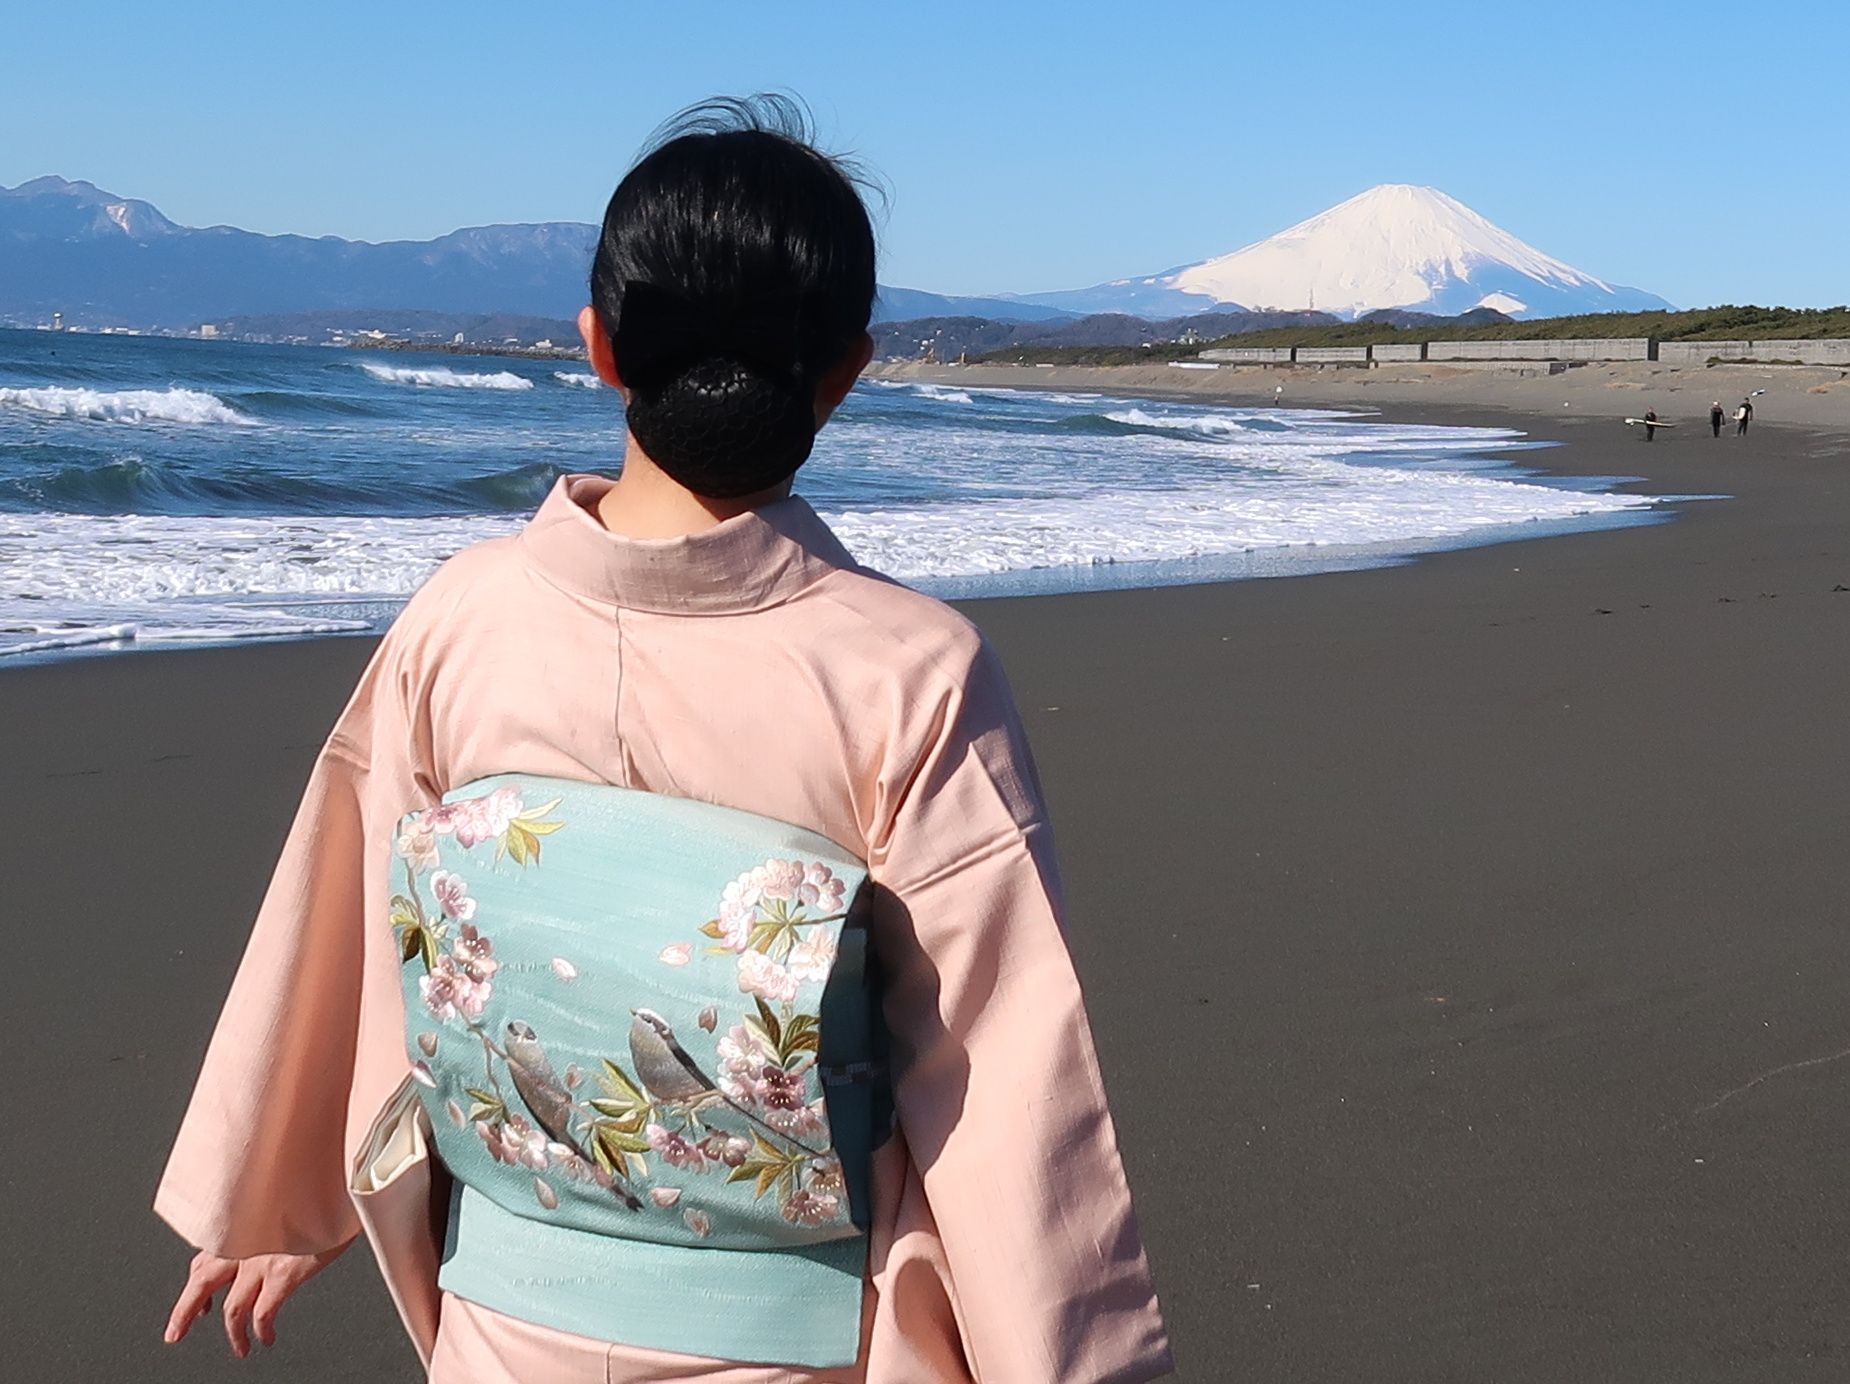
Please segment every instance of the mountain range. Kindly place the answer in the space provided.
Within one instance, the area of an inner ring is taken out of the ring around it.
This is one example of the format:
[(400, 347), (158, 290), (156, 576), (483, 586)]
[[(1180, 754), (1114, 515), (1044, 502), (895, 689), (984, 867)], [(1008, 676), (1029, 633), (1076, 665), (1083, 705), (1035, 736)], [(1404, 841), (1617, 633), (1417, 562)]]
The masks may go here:
[[(35, 323), (59, 312), (70, 325), (185, 328), (229, 318), (352, 309), (519, 315), (570, 320), (586, 300), (586, 279), (599, 228), (588, 223), (552, 222), (470, 227), (427, 241), (362, 242), (333, 237), (259, 234), (227, 226), (198, 228), (179, 225), (146, 201), (118, 196), (86, 182), (44, 176), (0, 191), (0, 322)], [(1076, 314), (1028, 302), (937, 294), (882, 285), (877, 319), (967, 313), (1001, 320), (1062, 320)]]
[[(89, 183), (44, 176), (0, 191), (0, 323), (35, 324), (60, 313), (69, 325), (189, 329), (203, 322), (347, 311), (570, 319), (585, 300), (587, 270), (598, 231), (588, 223), (552, 222), (469, 227), (428, 241), (363, 242), (328, 236), (264, 235), (227, 226), (191, 227), (174, 222), (148, 202), (116, 195)], [(1384, 184), (1242, 250), (1152, 275), (1051, 293), (970, 297), (881, 285), (876, 322), (946, 318), (1057, 325), (1096, 314), (1167, 320), (1212, 311), (1230, 314), (1318, 313), (1348, 319), (1381, 309), (1407, 309), (1448, 316), (1482, 307), (1518, 318), (1668, 307), (1657, 295), (1605, 282), (1538, 251), (1436, 189)]]

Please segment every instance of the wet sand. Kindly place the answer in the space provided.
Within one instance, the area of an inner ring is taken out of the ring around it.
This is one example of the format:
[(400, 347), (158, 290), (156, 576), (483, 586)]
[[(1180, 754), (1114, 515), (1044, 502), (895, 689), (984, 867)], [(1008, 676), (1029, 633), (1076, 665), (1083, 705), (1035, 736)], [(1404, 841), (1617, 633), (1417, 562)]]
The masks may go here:
[[(1209, 586), (969, 603), (1006, 657), (1050, 793), (1068, 885), (1072, 936), (1184, 1379), (1207, 1381), (1798, 1381), (1842, 1379), (1850, 1353), (1850, 1003), (1850, 733), (1850, 441), (1839, 433), (1759, 426), (1744, 444), (1683, 427), (1648, 446), (1610, 424), (1400, 406), (1391, 416), (1514, 424), (1571, 444), (1539, 459), (1554, 470), (1647, 475), (1644, 491), (1735, 495), (1682, 508), (1675, 523), (1439, 554), (1399, 568)], [(378, 1380), (416, 1375), (365, 1251), (354, 1251), (285, 1311), (279, 1350), (239, 1366), (209, 1329), (171, 1350), (157, 1336), (188, 1256), (146, 1206), (215, 1012), (314, 752), (369, 651), (368, 640), (85, 659), (0, 671), (0, 862), (14, 1032), (36, 1040), (9, 1064), (13, 1136), (0, 1206), (10, 1380)]]

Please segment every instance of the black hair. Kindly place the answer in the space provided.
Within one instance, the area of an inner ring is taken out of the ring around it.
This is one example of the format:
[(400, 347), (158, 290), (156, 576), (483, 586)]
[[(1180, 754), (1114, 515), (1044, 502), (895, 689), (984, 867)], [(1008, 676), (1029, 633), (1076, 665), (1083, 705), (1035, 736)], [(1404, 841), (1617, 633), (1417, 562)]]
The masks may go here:
[(661, 127), (610, 198), (591, 272), (591, 299), (629, 394), (627, 426), (648, 456), (677, 481), (705, 497), (737, 497), (765, 489), (789, 477), (810, 455), (816, 429), (814, 399), (817, 380), (856, 347), (869, 325), (875, 292), (875, 238), (854, 168), (817, 149), (806, 109), (787, 95), (762, 94), (742, 99), (713, 99), (688, 108)]

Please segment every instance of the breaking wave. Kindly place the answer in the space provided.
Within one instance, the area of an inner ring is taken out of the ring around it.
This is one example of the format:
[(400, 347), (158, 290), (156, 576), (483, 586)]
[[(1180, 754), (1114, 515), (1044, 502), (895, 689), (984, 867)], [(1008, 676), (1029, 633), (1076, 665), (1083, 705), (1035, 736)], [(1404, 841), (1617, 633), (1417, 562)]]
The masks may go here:
[(0, 406), (52, 417), (133, 424), (166, 423), (190, 425), (253, 425), (255, 420), (235, 410), (211, 393), (175, 387), (162, 390), (106, 391), (74, 387), (39, 387), (35, 388), (0, 388)]
[(554, 379), (563, 384), (587, 388), (596, 388), (602, 383), (595, 374), (580, 372), (554, 371)]
[[(971, 391), (920, 381), (895, 381), (875, 379), (865, 382), (876, 387), (902, 391), (915, 397), (959, 404), (971, 404), (975, 402)], [(985, 393), (994, 393), (997, 391), (977, 391)]]
[(415, 368), (389, 366), (363, 361), (360, 367), (371, 377), (382, 382), (406, 384), (416, 386), (503, 390), (530, 390), (535, 387), (531, 380), (509, 371), (486, 373), (463, 373), (444, 367)]
[(1287, 431), (1289, 426), (1274, 420), (1241, 417), (1228, 414), (1170, 415), (1133, 408), (1105, 413), (1104, 418), (1130, 429), (1164, 432), (1181, 432), (1207, 436), (1226, 436), (1251, 431)]

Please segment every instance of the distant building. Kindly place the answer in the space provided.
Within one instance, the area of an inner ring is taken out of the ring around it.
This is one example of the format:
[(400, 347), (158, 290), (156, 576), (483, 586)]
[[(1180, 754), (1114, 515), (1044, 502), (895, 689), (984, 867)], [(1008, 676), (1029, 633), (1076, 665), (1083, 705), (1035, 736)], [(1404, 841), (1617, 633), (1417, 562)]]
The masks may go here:
[(465, 339), (463, 332), (458, 331), (453, 336), (451, 344), (459, 346), (463, 344)]
[(535, 344), (535, 348), (545, 350), (554, 348), (554, 343), (549, 338), (539, 340)]
[(216, 339), (220, 333), (215, 323), (204, 323), (198, 327), (198, 336), (202, 339)]
[(60, 331), (64, 330), (64, 320), (61, 312), (54, 312), (52, 315), (52, 330), (56, 331)]

